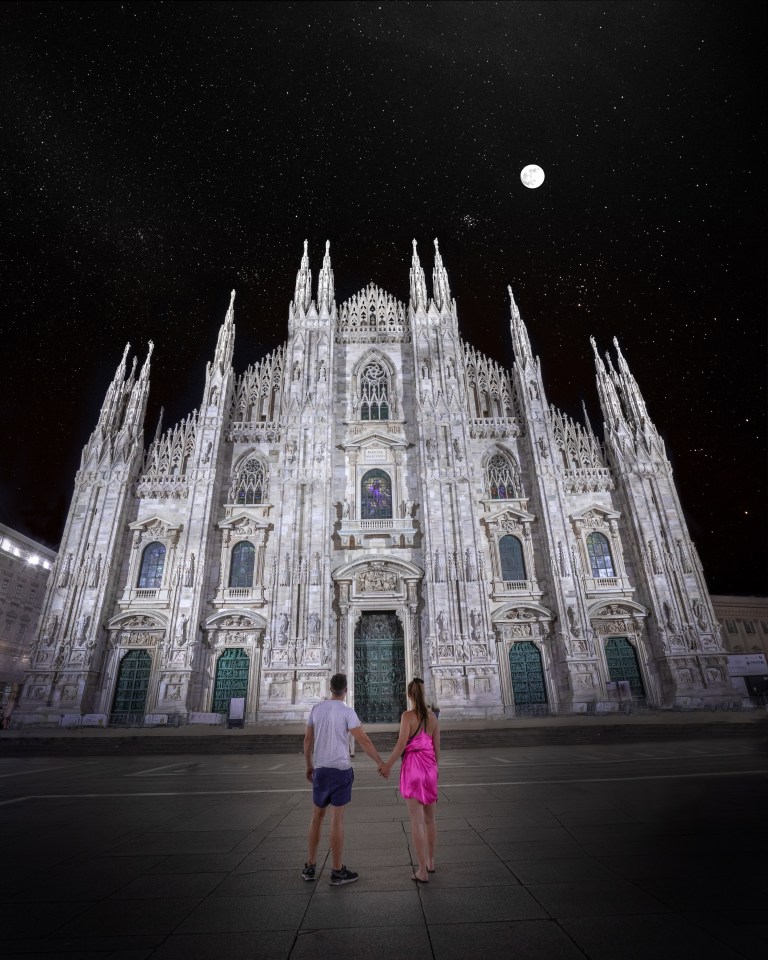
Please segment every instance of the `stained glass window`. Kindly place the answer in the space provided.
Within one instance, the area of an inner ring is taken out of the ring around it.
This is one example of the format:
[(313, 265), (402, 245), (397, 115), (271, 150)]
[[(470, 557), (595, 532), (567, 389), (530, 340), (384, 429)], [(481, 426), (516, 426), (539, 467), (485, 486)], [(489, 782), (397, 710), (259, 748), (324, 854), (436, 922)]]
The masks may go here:
[(361, 485), (361, 519), (387, 519), (392, 518), (392, 503), (391, 480), (388, 474), (381, 470), (371, 470), (364, 475)]
[(138, 582), (138, 588), (152, 589), (161, 587), (166, 549), (161, 542), (153, 542), (146, 547), (143, 554)]
[(230, 502), (240, 504), (259, 504), (265, 502), (266, 485), (265, 470), (260, 460), (254, 457), (247, 460), (234, 479), (230, 493)]
[(594, 532), (588, 535), (586, 541), (593, 578), (611, 578), (615, 577), (614, 567), (607, 538), (602, 533)]
[(508, 499), (519, 498), (522, 494), (518, 471), (503, 454), (494, 454), (488, 462), (487, 469), (488, 487), (491, 499)]
[(235, 545), (232, 551), (229, 580), (229, 588), (252, 588), (255, 557), (255, 549), (252, 543), (244, 540)]
[(525, 567), (521, 542), (518, 538), (511, 535), (504, 535), (499, 542), (499, 550), (503, 581), (521, 581), (526, 579)]
[(388, 392), (388, 377), (385, 368), (379, 363), (373, 362), (366, 365), (360, 376), (360, 420), (388, 420), (389, 413)]

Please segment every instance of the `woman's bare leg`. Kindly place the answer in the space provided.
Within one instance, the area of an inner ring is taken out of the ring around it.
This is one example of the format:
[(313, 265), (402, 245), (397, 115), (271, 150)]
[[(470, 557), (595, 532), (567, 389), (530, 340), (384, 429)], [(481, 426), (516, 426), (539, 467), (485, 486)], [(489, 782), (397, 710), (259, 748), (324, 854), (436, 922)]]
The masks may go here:
[(436, 827), (435, 810), (435, 804), (429, 804), (422, 807), (422, 814), (424, 823), (426, 847), (426, 866), (430, 871), (434, 871), (435, 867)]
[(410, 816), (414, 850), (418, 863), (418, 867), (414, 874), (418, 880), (428, 881), (427, 864), (427, 846), (426, 833), (423, 815), (423, 805), (414, 799), (410, 798), (406, 800)]

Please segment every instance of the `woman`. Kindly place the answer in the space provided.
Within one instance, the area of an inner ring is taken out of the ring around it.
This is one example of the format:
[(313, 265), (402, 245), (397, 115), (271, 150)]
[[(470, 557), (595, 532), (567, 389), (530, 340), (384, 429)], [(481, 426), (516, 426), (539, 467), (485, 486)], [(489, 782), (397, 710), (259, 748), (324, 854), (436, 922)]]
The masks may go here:
[(414, 678), (408, 686), (407, 690), (413, 709), (405, 711), (401, 717), (399, 737), (391, 755), (380, 771), (387, 778), (395, 761), (403, 754), (400, 778), (400, 791), (407, 804), (410, 816), (413, 842), (418, 864), (413, 880), (423, 883), (428, 882), (428, 874), (435, 872), (434, 856), (435, 852), (436, 830), (434, 811), (437, 798), (437, 784), (440, 743), (439, 724), (436, 716), (428, 707), (424, 698), (424, 685), (422, 679)]

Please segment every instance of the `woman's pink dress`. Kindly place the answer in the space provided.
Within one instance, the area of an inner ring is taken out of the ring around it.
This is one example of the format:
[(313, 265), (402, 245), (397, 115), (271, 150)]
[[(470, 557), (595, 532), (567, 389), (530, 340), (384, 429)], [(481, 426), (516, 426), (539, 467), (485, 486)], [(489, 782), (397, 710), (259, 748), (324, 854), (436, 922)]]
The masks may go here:
[(407, 744), (403, 753), (400, 775), (400, 792), (404, 799), (414, 798), (423, 804), (431, 804), (437, 801), (437, 790), (438, 770), (432, 738), (423, 731), (419, 731)]

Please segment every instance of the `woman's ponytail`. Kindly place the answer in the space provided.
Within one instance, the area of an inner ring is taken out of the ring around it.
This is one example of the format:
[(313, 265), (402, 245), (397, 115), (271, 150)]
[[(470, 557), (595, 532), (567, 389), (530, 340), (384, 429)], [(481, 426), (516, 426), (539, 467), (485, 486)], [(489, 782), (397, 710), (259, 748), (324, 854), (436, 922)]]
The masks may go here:
[(408, 694), (414, 705), (416, 714), (419, 719), (420, 723), (424, 725), (425, 732), (428, 719), (428, 709), (425, 701), (423, 680), (419, 678), (414, 678), (409, 684), (407, 690)]

